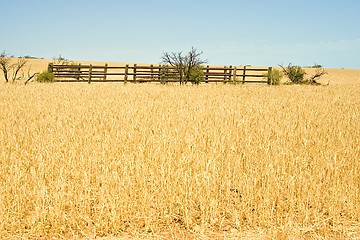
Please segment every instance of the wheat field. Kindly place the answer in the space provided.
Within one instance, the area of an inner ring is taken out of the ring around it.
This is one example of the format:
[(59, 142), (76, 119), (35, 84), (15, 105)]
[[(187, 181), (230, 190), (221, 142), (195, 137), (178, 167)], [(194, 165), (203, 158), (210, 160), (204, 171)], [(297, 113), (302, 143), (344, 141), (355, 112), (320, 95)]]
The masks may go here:
[(135, 238), (184, 239), (210, 238), (225, 239), (233, 238), (260, 239), (360, 239), (360, 78), (325, 86), (285, 86), (204, 84), (199, 86), (103, 83), (99, 84), (66, 83), (17, 85), (0, 83), (0, 239), (82, 239), (131, 237)]

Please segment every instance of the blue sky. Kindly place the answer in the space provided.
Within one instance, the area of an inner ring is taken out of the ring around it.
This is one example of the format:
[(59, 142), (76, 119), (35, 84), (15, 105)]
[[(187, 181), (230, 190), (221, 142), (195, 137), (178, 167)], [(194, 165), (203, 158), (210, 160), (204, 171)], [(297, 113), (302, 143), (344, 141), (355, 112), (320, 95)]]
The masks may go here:
[(193, 47), (204, 52), (202, 56), (209, 64), (226, 65), (276, 66), (280, 64), (307, 65), (319, 64), (331, 68), (360, 68), (360, 0), (309, 0), (299, 1), (285, 0), (259, 1), (225, 0), (152, 0), (133, 0), (62, 0), (55, 1), (43, 0), (0, 0), (0, 18), (1, 24), (0, 51), (6, 50), (10, 54), (17, 56), (28, 55), (50, 59), (61, 56), (71, 60), (79, 60), (118, 62), (159, 63), (163, 52), (189, 51)]

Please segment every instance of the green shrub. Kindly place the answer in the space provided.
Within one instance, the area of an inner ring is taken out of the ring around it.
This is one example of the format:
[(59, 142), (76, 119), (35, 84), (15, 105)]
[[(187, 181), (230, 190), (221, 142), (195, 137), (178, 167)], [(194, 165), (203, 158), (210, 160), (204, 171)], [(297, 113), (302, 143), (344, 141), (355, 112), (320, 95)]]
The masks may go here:
[(306, 73), (305, 72), (303, 68), (299, 66), (291, 66), (291, 64), (290, 64), (286, 67), (284, 67), (280, 65), (282, 67), (283, 71), (284, 74), (288, 77), (291, 82), (296, 84), (305, 83), (305, 78), (304, 78)]
[(39, 82), (43, 83), (46, 82), (54, 82), (55, 80), (54, 73), (51, 73), (47, 71), (45, 71), (43, 72), (37, 76), (36, 81)]
[(189, 81), (195, 84), (199, 84), (200, 82), (204, 81), (204, 75), (203, 70), (201, 66), (197, 66), (193, 67), (190, 71), (190, 77)]
[(272, 70), (265, 74), (264, 73), (264, 77), (267, 81), (269, 85), (279, 85), (283, 76), (283, 73), (280, 71), (276, 69), (272, 69)]

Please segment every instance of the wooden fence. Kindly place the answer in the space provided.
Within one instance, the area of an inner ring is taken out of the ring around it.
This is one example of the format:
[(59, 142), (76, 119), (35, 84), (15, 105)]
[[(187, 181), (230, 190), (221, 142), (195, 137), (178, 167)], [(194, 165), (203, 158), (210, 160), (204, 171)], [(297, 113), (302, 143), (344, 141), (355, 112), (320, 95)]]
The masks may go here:
[[(162, 83), (173, 82), (179, 82), (179, 80), (174, 72), (176, 72), (174, 68), (168, 65), (154, 65), (142, 66), (135, 64), (131, 66), (128, 64), (124, 66), (109, 66), (106, 64), (103, 66), (84, 65), (80, 64), (76, 65), (61, 65), (49, 64), (48, 71), (54, 73), (55, 81), (60, 82), (131, 82), (158, 82)], [(271, 72), (273, 68), (259, 68), (244, 66), (226, 66), (222, 67), (204, 66), (202, 68), (204, 76), (203, 82), (207, 83), (216, 82), (220, 82), (225, 83), (229, 82), (252, 83), (269, 83), (264, 77), (264, 74)]]

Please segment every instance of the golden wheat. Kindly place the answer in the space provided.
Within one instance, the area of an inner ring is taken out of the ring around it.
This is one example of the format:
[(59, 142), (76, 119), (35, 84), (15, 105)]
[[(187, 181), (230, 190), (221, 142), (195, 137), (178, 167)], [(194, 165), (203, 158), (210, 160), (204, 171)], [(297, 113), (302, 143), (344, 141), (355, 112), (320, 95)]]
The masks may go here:
[(131, 235), (160, 236), (177, 230), (201, 236), (221, 235), (239, 237), (246, 233), (273, 234), (279, 238), (326, 236), (355, 238), (360, 231), (360, 85), (300, 86), (247, 86), (235, 85), (165, 86), (154, 84), (60, 84), (0, 85), (0, 238), (37, 238), (46, 237), (69, 238), (88, 238)]

